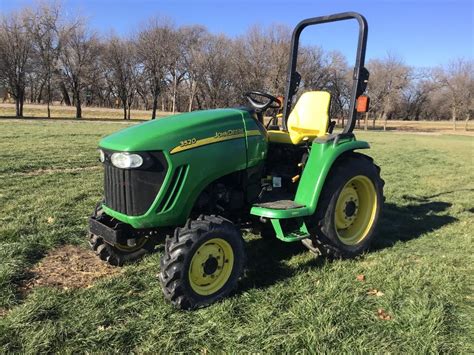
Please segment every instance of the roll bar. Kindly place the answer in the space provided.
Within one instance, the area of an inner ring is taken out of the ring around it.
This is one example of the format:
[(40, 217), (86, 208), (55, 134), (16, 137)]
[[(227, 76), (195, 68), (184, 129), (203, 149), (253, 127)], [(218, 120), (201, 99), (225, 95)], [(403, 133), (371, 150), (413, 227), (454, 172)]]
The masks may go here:
[(356, 19), (359, 24), (359, 34), (355, 66), (353, 72), (353, 80), (348, 121), (342, 133), (350, 133), (354, 129), (356, 118), (356, 103), (357, 97), (361, 95), (365, 90), (369, 74), (368, 70), (364, 66), (368, 29), (368, 25), (366, 20), (361, 14), (354, 12), (345, 12), (326, 16), (310, 18), (301, 21), (295, 28), (292, 35), (290, 56), (289, 60), (288, 69), (283, 116), (283, 130), (288, 131), (287, 122), (291, 109), (293, 97), (296, 87), (296, 83), (299, 79), (296, 70), (299, 42), (300, 34), (306, 27), (314, 25), (345, 20), (352, 19)]

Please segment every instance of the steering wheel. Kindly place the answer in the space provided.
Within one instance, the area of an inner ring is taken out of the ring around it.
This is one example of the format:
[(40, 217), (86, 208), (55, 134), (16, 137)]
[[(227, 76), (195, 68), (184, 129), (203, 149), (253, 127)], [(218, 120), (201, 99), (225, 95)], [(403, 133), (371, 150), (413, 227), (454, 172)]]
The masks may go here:
[[(251, 91), (244, 94), (244, 95), (252, 106), (257, 110), (262, 112), (270, 108), (274, 109), (278, 109), (282, 106), (282, 102), (277, 98), (267, 93), (256, 91)], [(259, 99), (260, 97), (268, 100), (264, 103)], [(253, 97), (257, 95), (258, 99)]]

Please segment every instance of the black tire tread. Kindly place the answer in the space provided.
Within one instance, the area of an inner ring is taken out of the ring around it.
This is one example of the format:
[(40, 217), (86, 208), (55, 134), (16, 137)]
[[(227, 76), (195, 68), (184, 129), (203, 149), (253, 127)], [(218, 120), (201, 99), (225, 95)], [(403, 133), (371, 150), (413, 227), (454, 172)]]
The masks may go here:
[(380, 176), (381, 168), (375, 164), (373, 158), (363, 154), (354, 152), (350, 152), (338, 160), (326, 179), (327, 182), (323, 188), (315, 215), (314, 217), (318, 226), (316, 233), (313, 233), (311, 240), (314, 247), (318, 249), (322, 255), (331, 258), (350, 258), (358, 255), (367, 249), (368, 245), (355, 253), (345, 250), (337, 245), (327, 237), (328, 233), (326, 229), (327, 225), (324, 221), (326, 215), (326, 211), (335, 190), (341, 182), (341, 178), (350, 167), (368, 163), (375, 169), (377, 184), (382, 196), (382, 205), (385, 200), (383, 193), (385, 182)]
[[(238, 277), (230, 278), (223, 292), (218, 293), (216, 296), (212, 295), (205, 299), (199, 297), (195, 297), (186, 290), (185, 282), (187, 273), (185, 269), (185, 257), (190, 254), (193, 245), (199, 241), (202, 234), (216, 229), (232, 231), (237, 231), (233, 223), (223, 217), (212, 215), (200, 215), (196, 220), (189, 219), (183, 227), (176, 228), (174, 234), (167, 237), (165, 244), (165, 251), (160, 262), (160, 268), (159, 279), (165, 298), (173, 304), (176, 308), (190, 310), (210, 304), (226, 296), (237, 287)], [(239, 276), (242, 272), (244, 260), (235, 264), (242, 269), (236, 271)], [(245, 259), (243, 241), (239, 231), (240, 241), (240, 248)]]

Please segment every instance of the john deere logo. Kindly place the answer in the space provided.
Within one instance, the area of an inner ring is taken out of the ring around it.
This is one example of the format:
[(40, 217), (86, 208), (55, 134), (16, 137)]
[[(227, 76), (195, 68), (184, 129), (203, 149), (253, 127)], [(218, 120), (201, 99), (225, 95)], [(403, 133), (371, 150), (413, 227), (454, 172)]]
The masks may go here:
[(220, 132), (216, 132), (214, 139), (215, 138), (219, 138), (233, 136), (238, 135), (242, 135), (244, 134), (244, 130), (242, 129), (231, 129), (229, 130)]
[(170, 150), (170, 154), (173, 154), (195, 148), (204, 146), (210, 144), (242, 138), (246, 136), (249, 137), (261, 136), (260, 130), (250, 130), (246, 132), (242, 129), (231, 129), (226, 131), (216, 132), (214, 136), (199, 139), (193, 138), (185, 139), (179, 142), (179, 145)]

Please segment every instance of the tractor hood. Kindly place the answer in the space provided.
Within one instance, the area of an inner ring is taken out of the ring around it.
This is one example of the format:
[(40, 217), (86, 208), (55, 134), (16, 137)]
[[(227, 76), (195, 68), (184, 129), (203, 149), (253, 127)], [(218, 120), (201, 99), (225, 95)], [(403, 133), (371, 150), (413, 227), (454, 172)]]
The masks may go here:
[(165, 150), (171, 151), (203, 139), (215, 137), (220, 134), (225, 134), (231, 130), (237, 130), (243, 134), (244, 125), (243, 118), (247, 111), (236, 109), (219, 109), (215, 110), (197, 111), (167, 117), (150, 121), (127, 128), (112, 134), (102, 139), (99, 144), (100, 148), (108, 149), (116, 151), (126, 151), (131, 152)]

